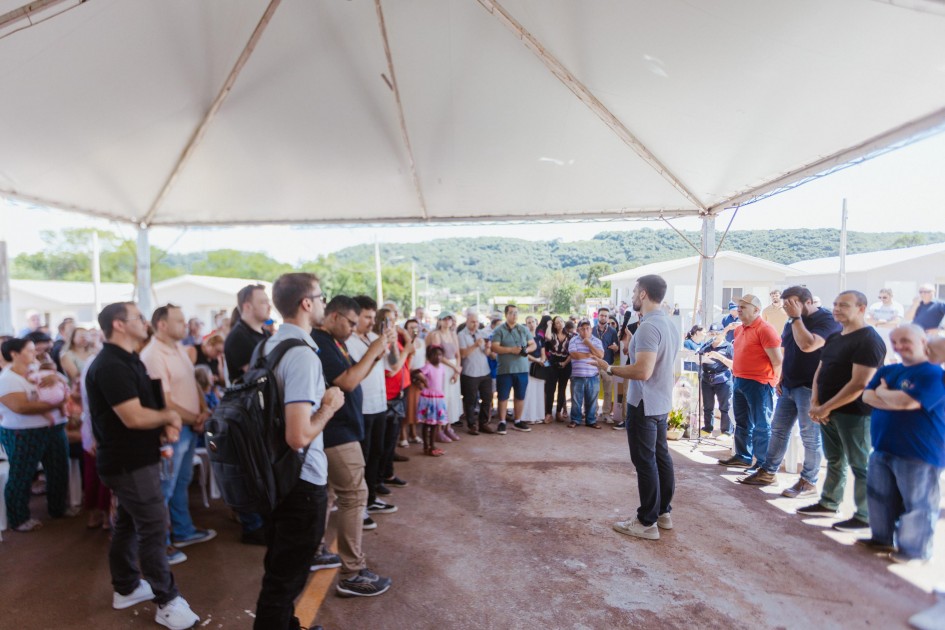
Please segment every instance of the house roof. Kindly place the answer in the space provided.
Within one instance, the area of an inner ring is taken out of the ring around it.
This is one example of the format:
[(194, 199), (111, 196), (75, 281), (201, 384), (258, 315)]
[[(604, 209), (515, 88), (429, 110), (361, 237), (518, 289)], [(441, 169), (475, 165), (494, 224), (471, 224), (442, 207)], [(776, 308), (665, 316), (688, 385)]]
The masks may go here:
[[(862, 253), (847, 255), (845, 263), (847, 273), (868, 271), (897, 263), (905, 262), (936, 254), (945, 252), (945, 243), (936, 243), (927, 245)], [(805, 274), (815, 275), (824, 274), (834, 274), (839, 272), (840, 258), (838, 256), (796, 262), (791, 267)]]
[[(688, 257), (664, 261), (641, 266), (601, 277), (602, 281), (634, 280), (641, 276), (651, 274), (661, 274), (691, 266), (696, 267), (699, 262), (699, 256)], [(787, 276), (792, 276), (800, 274), (797, 270), (791, 267), (756, 257), (732, 251), (722, 251), (715, 256), (715, 261), (729, 260), (743, 264), (757, 266)]]
[[(64, 305), (89, 304), (93, 301), (94, 289), (92, 282), (55, 281), (39, 280), (11, 279), (10, 284), (11, 290), (16, 290), (51, 302), (60, 303)], [(130, 283), (115, 283), (105, 282), (100, 284), (99, 300), (103, 304), (131, 300), (133, 296), (135, 287)]]
[(231, 278), (187, 274), (169, 279), (154, 284), (153, 289), (156, 293), (188, 284), (194, 285), (209, 291), (228, 294), (234, 298), (241, 289), (250, 284), (262, 284), (266, 289), (267, 294), (271, 292), (272, 283), (259, 280), (239, 278)]

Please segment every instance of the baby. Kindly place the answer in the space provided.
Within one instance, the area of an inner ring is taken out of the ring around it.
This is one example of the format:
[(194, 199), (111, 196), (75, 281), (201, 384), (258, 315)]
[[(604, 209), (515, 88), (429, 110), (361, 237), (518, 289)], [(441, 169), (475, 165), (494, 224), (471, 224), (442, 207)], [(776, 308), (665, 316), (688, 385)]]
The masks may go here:
[[(69, 395), (69, 389), (55, 368), (55, 364), (50, 361), (41, 363), (39, 370), (31, 372), (28, 377), (29, 381), (37, 387), (37, 400), (52, 405), (60, 406), (66, 401)], [(52, 410), (41, 414), (53, 425), (62, 418), (58, 410)]]

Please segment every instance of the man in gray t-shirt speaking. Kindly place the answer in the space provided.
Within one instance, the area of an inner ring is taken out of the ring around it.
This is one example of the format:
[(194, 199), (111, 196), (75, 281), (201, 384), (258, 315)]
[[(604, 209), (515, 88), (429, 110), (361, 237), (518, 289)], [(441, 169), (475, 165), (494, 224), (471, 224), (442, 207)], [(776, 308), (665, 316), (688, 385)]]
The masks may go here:
[(659, 528), (672, 529), (670, 513), (674, 486), (674, 470), (667, 443), (667, 417), (672, 408), (675, 361), (681, 345), (681, 336), (677, 326), (660, 307), (666, 293), (666, 281), (658, 275), (647, 275), (638, 279), (632, 295), (633, 309), (641, 313), (641, 322), (630, 343), (627, 365), (614, 367), (599, 359), (597, 364), (610, 374), (628, 379), (627, 399), (628, 405), (626, 426), (631, 459), (637, 471), (638, 485), (641, 505), (635, 518), (615, 523), (613, 528), (620, 533), (647, 539), (659, 539)]

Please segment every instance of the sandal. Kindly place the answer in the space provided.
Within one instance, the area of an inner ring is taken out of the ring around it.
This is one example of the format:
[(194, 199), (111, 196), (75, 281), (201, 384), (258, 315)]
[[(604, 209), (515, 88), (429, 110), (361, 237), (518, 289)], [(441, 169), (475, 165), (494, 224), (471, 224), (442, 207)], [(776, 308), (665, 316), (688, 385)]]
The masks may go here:
[(424, 451), (425, 455), (437, 457), (444, 455), (446, 453), (442, 450), (437, 448), (432, 448), (430, 449), (425, 449)]
[(551, 414), (547, 414), (544, 419), (543, 423), (545, 424), (549, 424), (553, 422)]
[(602, 428), (599, 422), (587, 426), (592, 429), (602, 429)]
[(574, 421), (568, 423), (567, 428), (574, 428), (578, 426)]

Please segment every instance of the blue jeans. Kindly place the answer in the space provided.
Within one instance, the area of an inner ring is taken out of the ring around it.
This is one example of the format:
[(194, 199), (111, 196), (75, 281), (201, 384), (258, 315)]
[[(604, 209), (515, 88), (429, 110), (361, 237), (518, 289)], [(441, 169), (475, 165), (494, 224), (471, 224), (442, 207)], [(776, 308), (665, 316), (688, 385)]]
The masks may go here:
[(582, 415), (586, 415), (586, 425), (591, 426), (596, 424), (597, 408), (599, 388), (599, 376), (585, 377), (572, 377), (571, 381), (572, 397), (572, 405), (570, 413), (570, 421), (578, 425), (582, 425)]
[(759, 466), (764, 466), (770, 437), (770, 422), (773, 411), (773, 386), (750, 379), (736, 377), (734, 381), (733, 404), (736, 427), (734, 440), (735, 456), (751, 465), (753, 455)]
[(161, 487), (169, 512), (171, 524), (170, 530), (175, 538), (180, 539), (188, 537), (194, 534), (196, 529), (191, 518), (188, 505), (189, 501), (188, 489), (193, 477), (193, 460), (196, 447), (196, 437), (191, 428), (185, 425), (181, 428), (180, 439), (173, 446), (172, 470), (169, 477), (161, 480)]
[(657, 521), (658, 515), (671, 512), (671, 502), (674, 492), (674, 469), (667, 443), (667, 414), (647, 417), (642, 400), (639, 406), (628, 405), (628, 413), (626, 429), (631, 459), (637, 471), (638, 490), (641, 504), (637, 512), (637, 519), (643, 524), (648, 526)]
[(935, 524), (939, 517), (941, 469), (923, 461), (903, 458), (885, 452), (873, 451), (869, 459), (867, 489), (869, 509), (869, 520), (873, 540), (889, 545), (896, 544), (904, 556), (926, 560), (931, 558)]
[(801, 477), (812, 484), (816, 484), (821, 462), (821, 435), (820, 426), (812, 421), (809, 416), (812, 392), (811, 388), (802, 386), (791, 388), (782, 385), (782, 393), (777, 402), (771, 425), (771, 434), (764, 465), (766, 471), (773, 474), (777, 472), (784, 458), (793, 426), (796, 420), (799, 420), (801, 437), (805, 452)]

